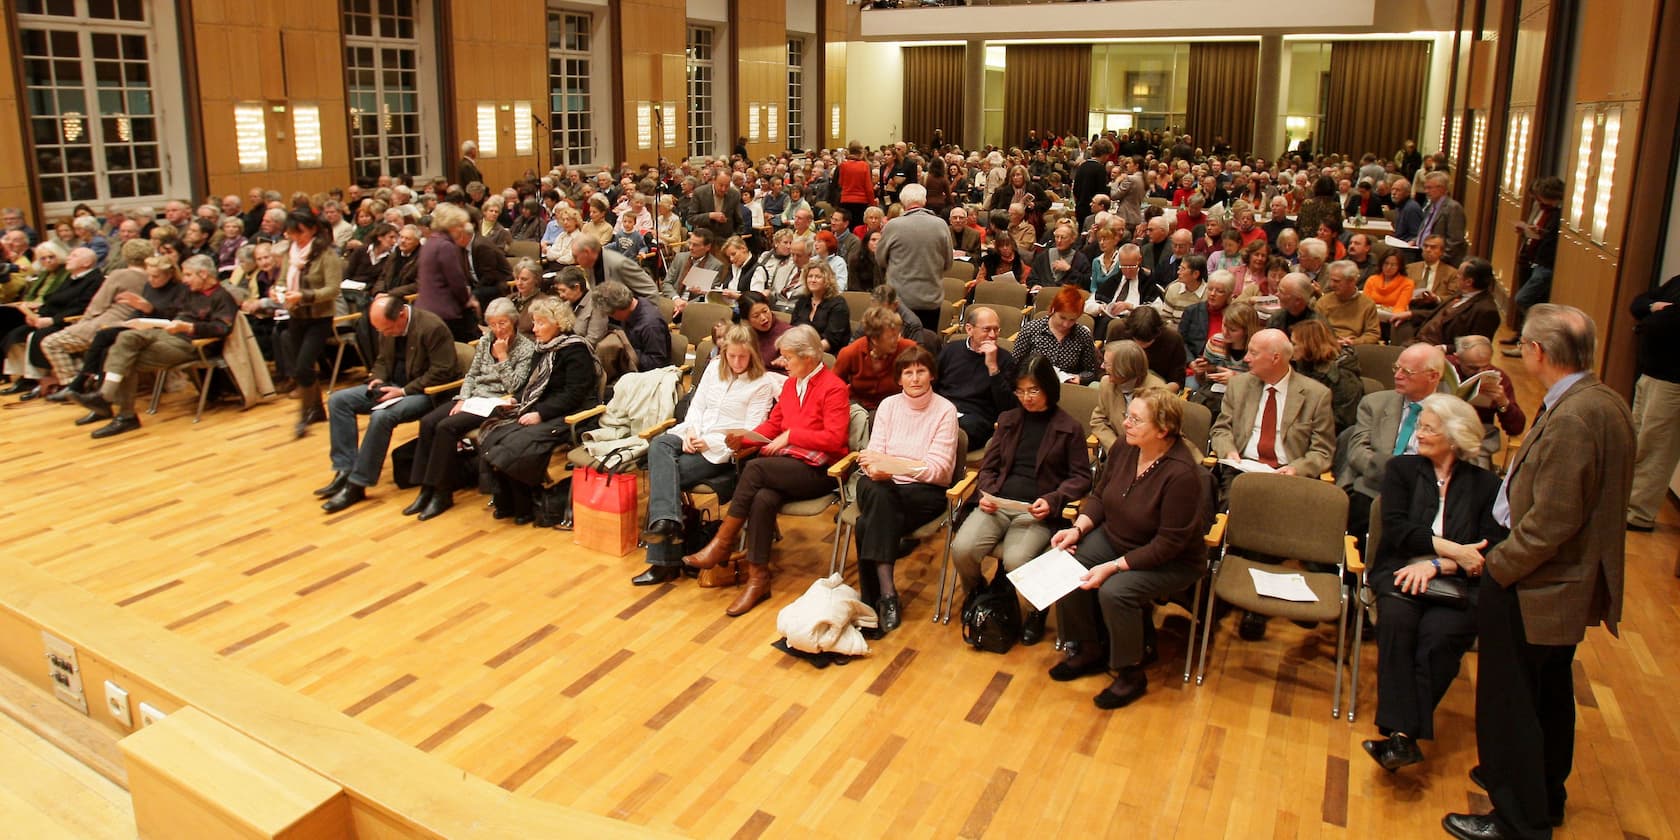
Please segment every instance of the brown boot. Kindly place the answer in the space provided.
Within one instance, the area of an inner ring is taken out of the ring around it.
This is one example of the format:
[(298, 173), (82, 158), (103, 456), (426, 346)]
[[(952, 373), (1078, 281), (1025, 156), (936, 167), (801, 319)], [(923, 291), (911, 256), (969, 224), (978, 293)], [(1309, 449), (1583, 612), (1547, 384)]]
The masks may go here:
[(322, 388), (317, 384), (300, 388), (300, 400), (299, 419), (294, 428), (294, 437), (299, 438), (306, 436), (310, 425), (325, 422), (327, 418), (322, 402)]
[(771, 575), (767, 564), (754, 564), (748, 563), (748, 580), (737, 597), (726, 610), (726, 614), (732, 617), (737, 617), (746, 613), (759, 603), (769, 599)]
[(727, 515), (723, 519), (719, 530), (709, 543), (698, 553), (685, 556), (682, 561), (688, 566), (699, 569), (710, 569), (727, 560), (745, 523), (745, 518)]

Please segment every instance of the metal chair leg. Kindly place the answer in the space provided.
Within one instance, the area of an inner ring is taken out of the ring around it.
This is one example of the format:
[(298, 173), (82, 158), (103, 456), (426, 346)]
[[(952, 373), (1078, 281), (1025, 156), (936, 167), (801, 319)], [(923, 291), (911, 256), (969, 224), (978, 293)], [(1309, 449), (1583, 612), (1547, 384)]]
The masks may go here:
[(1205, 679), (1206, 669), (1206, 662), (1209, 644), (1209, 638), (1214, 621), (1217, 600), (1216, 585), (1218, 573), (1217, 568), (1208, 580), (1209, 594), (1205, 617), (1196, 677), (1196, 685), (1202, 685)]
[(1332, 719), (1340, 717), (1344, 667), (1348, 610), (1346, 590), (1343, 586), (1341, 602), (1341, 609), (1337, 627), (1337, 646), (1335, 680), (1333, 692)]
[[(156, 378), (149, 406), (146, 412), (149, 415), (156, 415), (159, 407), (169, 371), (165, 369), (156, 372)], [(135, 375), (132, 371), (129, 375)]]
[(1354, 597), (1355, 607), (1355, 616), (1354, 639), (1351, 654), (1352, 661), (1347, 718), (1348, 722), (1354, 722), (1356, 714), (1359, 685), (1360, 663), (1363, 638), (1363, 629), (1367, 609), (1359, 588), (1356, 588)]
[(955, 509), (948, 505), (945, 525), (946, 535), (934, 613), (932, 619), (934, 623), (949, 623), (951, 602), (954, 598), (954, 584), (951, 592), (947, 593), (947, 584), (951, 566), (951, 549), (954, 539), (953, 524)]
[(216, 369), (214, 366), (205, 366), (203, 380), (199, 384), (199, 392), (197, 404), (197, 408), (193, 422), (196, 424), (200, 422), (206, 405), (210, 386)]
[(335, 389), (337, 379), (339, 375), (346, 347), (344, 339), (341, 335), (338, 339), (338, 344), (331, 376), (327, 390), (329, 394)]
[(1200, 605), (1203, 582), (1203, 578), (1198, 578), (1190, 605), (1190, 626), (1186, 641), (1186, 649), (1183, 682), (1189, 683), (1191, 678), (1193, 656), (1195, 648), (1196, 633), (1200, 616), (1198, 612), (1198, 605)]

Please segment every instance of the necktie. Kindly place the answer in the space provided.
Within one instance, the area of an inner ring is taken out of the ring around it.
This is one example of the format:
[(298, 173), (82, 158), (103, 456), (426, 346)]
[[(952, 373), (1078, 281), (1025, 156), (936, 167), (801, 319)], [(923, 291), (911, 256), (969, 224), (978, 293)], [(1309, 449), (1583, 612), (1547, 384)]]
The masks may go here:
[(1275, 387), (1269, 385), (1265, 390), (1265, 394), (1261, 408), (1262, 414), (1260, 436), (1257, 446), (1257, 452), (1261, 461), (1274, 468), (1279, 466), (1275, 447), (1277, 428), (1277, 419), (1274, 405)]
[(1405, 454), (1409, 442), (1415, 431), (1416, 423), (1421, 410), (1421, 403), (1413, 402), (1407, 405), (1405, 414), (1398, 433), (1392, 454), (1396, 456)]
[(1428, 213), (1423, 221), (1418, 234), (1416, 242), (1421, 246), (1425, 237), (1430, 233), (1432, 224), (1440, 208), (1442, 202), (1435, 202), (1431, 204)]
[(1422, 289), (1428, 291), (1433, 291), (1432, 284), (1432, 276), (1433, 268), (1426, 264), (1423, 274), (1423, 280)]

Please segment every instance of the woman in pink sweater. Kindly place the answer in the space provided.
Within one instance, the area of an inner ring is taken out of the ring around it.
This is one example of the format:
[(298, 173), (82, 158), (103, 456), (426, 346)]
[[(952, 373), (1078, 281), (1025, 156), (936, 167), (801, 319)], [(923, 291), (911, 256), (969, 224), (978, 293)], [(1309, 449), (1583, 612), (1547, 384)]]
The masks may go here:
[(957, 411), (952, 403), (932, 391), (937, 362), (925, 348), (915, 345), (899, 354), (894, 365), (901, 391), (883, 400), (876, 413), (869, 444), (858, 456), (863, 475), (857, 486), (858, 519), (855, 534), (858, 557), (859, 588), (864, 602), (876, 607), (882, 634), (895, 629), (901, 624), (901, 608), (893, 576), (900, 540), (945, 511), (945, 491), (951, 485), (958, 454)]

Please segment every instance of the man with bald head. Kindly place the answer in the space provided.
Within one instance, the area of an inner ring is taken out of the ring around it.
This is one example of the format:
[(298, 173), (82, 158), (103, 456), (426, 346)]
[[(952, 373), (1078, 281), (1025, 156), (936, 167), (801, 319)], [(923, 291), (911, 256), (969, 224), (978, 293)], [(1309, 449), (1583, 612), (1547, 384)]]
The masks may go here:
[[(1446, 369), (1447, 359), (1438, 347), (1426, 344), (1414, 344), (1401, 353), (1392, 373), (1394, 388), (1366, 395), (1360, 402), (1357, 422), (1345, 432), (1338, 458), (1337, 481), (1350, 496), (1348, 533), (1361, 537), (1368, 531), (1370, 504), (1380, 493), (1384, 472), (1392, 456), (1417, 453), (1417, 422), (1422, 410), (1421, 401), (1438, 390)], [(1489, 466), (1483, 452), (1476, 462), (1481, 466)], [(1373, 376), (1380, 372), (1366, 371)]]

